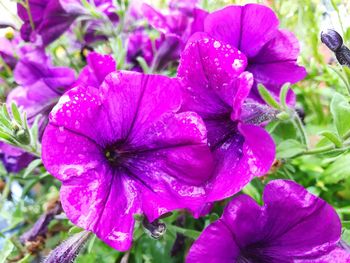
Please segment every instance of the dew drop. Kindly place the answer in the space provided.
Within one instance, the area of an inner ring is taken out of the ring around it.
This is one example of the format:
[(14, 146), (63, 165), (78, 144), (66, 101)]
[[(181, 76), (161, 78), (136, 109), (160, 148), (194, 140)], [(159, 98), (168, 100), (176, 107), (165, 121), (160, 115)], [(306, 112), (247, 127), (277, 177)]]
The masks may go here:
[(78, 120), (74, 123), (76, 124), (74, 125), (76, 129), (79, 129), (80, 127), (80, 122)]
[(221, 45), (219, 41), (215, 41), (214, 43), (214, 47), (217, 48), (219, 48)]

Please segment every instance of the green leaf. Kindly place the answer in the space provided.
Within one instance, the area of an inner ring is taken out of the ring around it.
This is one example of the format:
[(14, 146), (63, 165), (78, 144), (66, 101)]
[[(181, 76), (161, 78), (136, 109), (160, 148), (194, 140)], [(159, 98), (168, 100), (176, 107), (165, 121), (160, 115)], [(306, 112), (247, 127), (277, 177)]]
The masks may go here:
[(286, 83), (282, 86), (279, 97), (281, 105), (283, 106), (283, 108), (287, 109), (288, 107), (287, 102), (287, 98), (288, 92), (290, 88), (290, 83)]
[(71, 227), (68, 231), (68, 232), (70, 235), (78, 233), (84, 230), (84, 229), (81, 228), (76, 226)]
[(259, 93), (265, 102), (270, 105), (270, 106), (274, 108), (279, 109), (281, 108), (279, 104), (278, 103), (269, 92), (262, 84), (258, 84), (258, 89)]
[(322, 131), (324, 132), (319, 133), (333, 143), (337, 148), (342, 147), (342, 142), (338, 135), (339, 134), (337, 134), (333, 132), (327, 131)]
[(340, 156), (337, 160), (330, 165), (329, 165), (322, 175), (322, 181), (329, 184), (333, 184), (337, 183), (342, 180), (350, 177), (350, 168), (349, 170), (350, 164), (350, 154), (346, 154), (341, 156)]
[(200, 234), (200, 232), (195, 230), (182, 228), (174, 225), (170, 225), (166, 226), (171, 230), (182, 234), (190, 238), (194, 239), (194, 240), (198, 238)]
[(4, 104), (2, 106), (2, 111), (4, 116), (7, 120), (11, 120), (10, 116), (8, 112), (7, 106), (8, 105)]
[(150, 69), (147, 63), (143, 57), (138, 56), (136, 59), (139, 64), (141, 67), (143, 71), (143, 72), (147, 73), (150, 72)]
[(289, 139), (282, 142), (277, 146), (276, 151), (276, 156), (279, 160), (280, 159), (290, 158), (302, 153), (306, 150), (305, 146), (300, 143), (299, 141), (291, 139)]
[(23, 124), (22, 120), (21, 115), (16, 104), (14, 103), (12, 103), (11, 106), (13, 117), (19, 125), (22, 125)]
[(35, 168), (39, 167), (42, 163), (42, 160), (40, 159), (36, 159), (32, 161), (25, 170), (23, 176), (23, 178), (27, 178), (27, 176), (31, 174)]
[(8, 239), (7, 239), (0, 252), (0, 263), (5, 263), (7, 258), (11, 253), (15, 247), (13, 243)]
[(89, 242), (88, 246), (87, 247), (87, 253), (91, 253), (94, 245), (97, 238), (96, 234), (95, 236), (94, 234)]
[(341, 138), (349, 131), (350, 131), (350, 105), (346, 98), (342, 95), (338, 93), (336, 93), (333, 98), (331, 102), (330, 108), (332, 116), (334, 120), (335, 126), (337, 130), (338, 134)]

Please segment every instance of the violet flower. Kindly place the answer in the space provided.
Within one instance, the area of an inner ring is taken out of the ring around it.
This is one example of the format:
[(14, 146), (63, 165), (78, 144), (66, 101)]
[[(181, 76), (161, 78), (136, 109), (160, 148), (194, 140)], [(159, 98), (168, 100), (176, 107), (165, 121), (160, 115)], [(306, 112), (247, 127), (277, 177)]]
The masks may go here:
[[(74, 21), (81, 16), (90, 16), (89, 11), (85, 9), (80, 0), (28, 0), (29, 4), (31, 16), (28, 15), (28, 11), (24, 8), (22, 4), (18, 4), (18, 16), (22, 19), (24, 23), (21, 28), (21, 35), (24, 40), (34, 42), (39, 41), (39, 43), (45, 46), (51, 43), (61, 36), (66, 31), (67, 31)], [(113, 22), (118, 20), (115, 7), (113, 5), (113, 1), (109, 0), (100, 0), (98, 1), (93, 1), (96, 7), (96, 11), (104, 15)], [(87, 32), (85, 41), (92, 42), (95, 38), (99, 40), (101, 36), (95, 34), (95, 29), (100, 23), (93, 21), (85, 21), (87, 29)], [(31, 24), (30, 17), (33, 23)], [(91, 18), (88, 20), (95, 20)]]
[[(261, 123), (252, 123), (249, 118), (246, 124), (244, 116), (251, 116), (244, 109), (244, 101), (250, 92), (253, 82), (252, 74), (244, 71), (248, 62), (247, 58), (242, 52), (227, 44), (206, 36), (202, 37), (203, 33), (197, 33), (192, 39), (182, 54), (178, 71), (178, 76), (182, 83), (184, 91), (184, 101), (181, 110), (188, 111), (195, 111), (204, 119), (208, 132), (208, 144), (215, 157), (215, 171), (208, 185), (209, 192), (207, 202), (219, 200), (231, 196), (239, 191), (255, 176), (260, 176), (267, 173), (275, 158), (275, 145), (269, 134), (263, 128), (256, 126)], [(248, 107), (249, 111), (255, 112), (254, 107)]]
[(3, 164), (8, 173), (17, 173), (29, 165), (30, 162), (34, 160), (34, 156), (14, 146), (7, 144), (3, 142), (0, 142), (0, 160)]
[(101, 239), (115, 249), (125, 251), (131, 247), (135, 219), (133, 214), (144, 214), (151, 223), (160, 216), (174, 209), (188, 209), (198, 216), (204, 203), (206, 192), (203, 185), (212, 172), (212, 156), (207, 146), (205, 126), (201, 119), (193, 112), (176, 113), (181, 105), (181, 91), (177, 80), (157, 75), (146, 75), (134, 72), (113, 72), (107, 76), (100, 87), (78, 86), (65, 93), (50, 114), (50, 120), (42, 140), (42, 156), (44, 165), (50, 173), (62, 182), (60, 196), (63, 208), (69, 219), (78, 226), (93, 232)]
[[(15, 66), (17, 61), (16, 56), (16, 50), (15, 45), (19, 44), (14, 42), (4, 37), (0, 37), (0, 56), (9, 67), (13, 69)], [(1, 66), (1, 62), (0, 64)]]
[[(281, 86), (286, 82), (295, 83), (305, 77), (306, 73), (305, 69), (297, 64), (297, 58), (299, 54), (299, 44), (294, 34), (286, 30), (282, 30), (278, 28), (279, 22), (277, 17), (271, 9), (265, 6), (257, 4), (248, 4), (243, 6), (229, 6), (210, 14), (205, 18), (203, 31), (213, 38), (238, 49), (247, 56), (247, 66), (246, 70), (253, 74), (255, 83), (252, 92), (250, 96), (260, 101), (261, 100), (257, 90), (257, 83), (261, 83), (267, 87), (270, 92), (278, 99)], [(292, 91), (288, 97), (288, 103), (293, 104), (296, 100)]]
[[(169, 63), (177, 60), (180, 56), (181, 51), (183, 50), (187, 41), (193, 33), (202, 29), (203, 27), (203, 21), (208, 12), (201, 9), (195, 8), (195, 4), (191, 1), (184, 6), (178, 6), (173, 0), (169, 14), (163, 14), (149, 5), (145, 4), (142, 5), (142, 10), (145, 17), (153, 28), (159, 31), (161, 34), (160, 38), (156, 40), (156, 50), (151, 65), (153, 69), (161, 69), (168, 65)], [(148, 49), (148, 46), (144, 46), (143, 49)]]
[(79, 85), (86, 86), (99, 87), (102, 83), (106, 76), (110, 73), (116, 71), (116, 63), (111, 55), (104, 55), (94, 52), (92, 52), (87, 55), (87, 64), (81, 71), (77, 80), (74, 85), (75, 86)]
[(40, 114), (47, 119), (49, 113), (60, 97), (65, 91), (71, 87), (75, 80), (75, 75), (73, 70), (67, 67), (57, 67), (53, 66), (49, 57), (45, 53), (43, 49), (34, 49), (34, 50), (27, 52), (18, 62), (14, 70), (14, 76), (15, 80), (20, 86), (11, 91), (7, 98), (7, 102), (10, 106), (12, 102), (16, 102), (18, 106), (22, 107), (27, 114), (28, 120), (30, 124), (34, 121), (35, 117)]
[(221, 218), (207, 227), (193, 245), (187, 257), (187, 262), (218, 262), (222, 263), (235, 262), (267, 262), (271, 263), (290, 262), (330, 262), (335, 263), (346, 262), (341, 260), (335, 262), (335, 259), (323, 261), (316, 261), (336, 248), (341, 236), (341, 225), (340, 220), (334, 209), (323, 200), (309, 193), (301, 186), (292, 181), (284, 180), (273, 180), (265, 188), (263, 196), (264, 206), (259, 206), (250, 196), (242, 195), (235, 198), (227, 205)]

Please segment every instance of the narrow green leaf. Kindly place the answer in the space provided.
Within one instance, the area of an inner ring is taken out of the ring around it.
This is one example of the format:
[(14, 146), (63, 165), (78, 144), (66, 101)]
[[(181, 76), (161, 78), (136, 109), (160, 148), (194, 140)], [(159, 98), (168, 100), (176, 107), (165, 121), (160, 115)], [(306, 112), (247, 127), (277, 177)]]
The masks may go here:
[(42, 164), (42, 160), (40, 159), (36, 159), (32, 161), (25, 170), (23, 176), (23, 178), (27, 178), (34, 170), (35, 169), (41, 165)]
[(87, 253), (88, 253), (90, 254), (93, 250), (94, 245), (97, 238), (96, 235), (93, 235), (90, 241), (89, 242), (88, 246), (87, 247)]
[(4, 115), (7, 120), (11, 120), (11, 118), (8, 111), (7, 106), (8, 105), (4, 104), (2, 106), (2, 111)]
[(13, 117), (16, 121), (18, 124), (22, 126), (23, 124), (22, 120), (21, 115), (16, 104), (13, 102), (11, 105), (12, 113)]
[(139, 56), (139, 57), (136, 58), (136, 59), (140, 65), (143, 71), (143, 72), (148, 73), (150, 72), (150, 69), (148, 65), (147, 64), (147, 63), (144, 58)]
[(281, 105), (282, 105), (284, 109), (287, 109), (288, 107), (287, 102), (287, 98), (288, 92), (290, 88), (290, 83), (286, 83), (282, 86), (279, 97)]
[(7, 258), (11, 253), (14, 249), (15, 247), (13, 243), (8, 239), (7, 239), (4, 244), (0, 252), (0, 263), (4, 263), (7, 262)]
[(270, 106), (274, 108), (279, 109), (281, 108), (279, 104), (278, 103), (269, 92), (262, 84), (258, 84), (258, 89), (259, 93), (265, 102), (270, 105)]
[(339, 148), (342, 147), (342, 142), (338, 135), (332, 132), (328, 131), (322, 131), (324, 132), (319, 133), (333, 143), (335, 146)]

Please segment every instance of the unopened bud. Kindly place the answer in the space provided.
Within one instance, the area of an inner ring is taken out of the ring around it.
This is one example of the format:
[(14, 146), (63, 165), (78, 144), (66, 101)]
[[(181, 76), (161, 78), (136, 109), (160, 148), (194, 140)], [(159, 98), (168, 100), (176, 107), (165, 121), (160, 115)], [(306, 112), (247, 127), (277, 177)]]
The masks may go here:
[(148, 234), (153, 238), (158, 239), (164, 235), (166, 231), (166, 225), (163, 223), (161, 223), (157, 220), (156, 220), (151, 223), (145, 217), (142, 223), (142, 224), (147, 233)]
[(328, 48), (334, 52), (335, 52), (341, 48), (343, 44), (343, 40), (339, 33), (334, 30), (330, 29), (329, 29), (324, 32), (321, 33), (321, 40)]
[(82, 231), (72, 236), (62, 243), (62, 244), (55, 248), (43, 262), (43, 263), (74, 262), (74, 260), (79, 254), (81, 250), (89, 239), (91, 235), (91, 232), (86, 231)]
[(338, 61), (341, 65), (344, 65), (350, 67), (350, 52), (349, 48), (347, 48), (344, 44), (340, 49), (335, 52), (336, 57)]
[(21, 129), (17, 131), (14, 134), (16, 138), (17, 141), (24, 145), (29, 145), (31, 141), (30, 135), (28, 131), (29, 130)]
[(8, 27), (6, 30), (5, 34), (5, 38), (9, 39), (7, 40), (12, 40), (14, 37), (14, 29), (12, 27)]
[(291, 118), (289, 114), (286, 112), (280, 112), (276, 117), (280, 120), (285, 121), (290, 119)]

